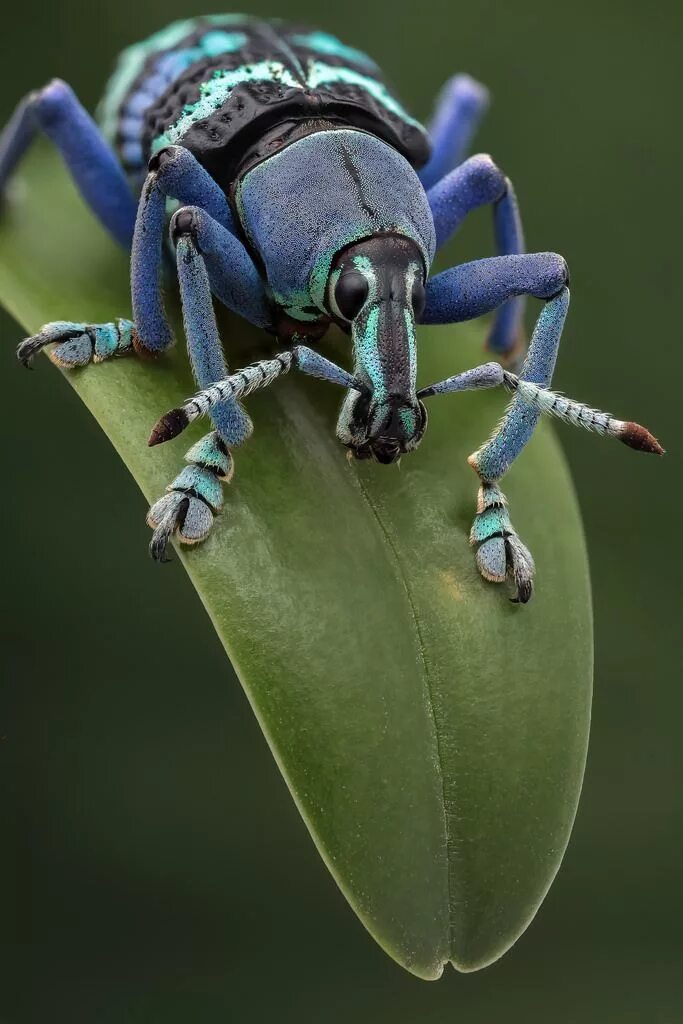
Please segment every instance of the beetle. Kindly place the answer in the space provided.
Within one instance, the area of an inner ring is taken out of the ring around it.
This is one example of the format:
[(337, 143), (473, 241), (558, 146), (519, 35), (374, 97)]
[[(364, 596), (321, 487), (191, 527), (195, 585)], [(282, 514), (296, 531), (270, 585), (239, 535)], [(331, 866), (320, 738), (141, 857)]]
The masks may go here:
[[(468, 460), (481, 480), (471, 538), (484, 579), (514, 584), (514, 601), (525, 603), (531, 597), (535, 570), (532, 556), (513, 528), (499, 481), (529, 440), (542, 412), (618, 439), (636, 449), (661, 454), (664, 450), (644, 426), (612, 417), (549, 390), (569, 300), (567, 264), (555, 252), (525, 253), (521, 220), (512, 184), (488, 155), (464, 156), (489, 99), (485, 88), (467, 75), (457, 75), (444, 86), (428, 131), (406, 111), (369, 56), (324, 32), (285, 22), (227, 14), (179, 21), (123, 52), (100, 105), (97, 123), (87, 114), (68, 85), (58, 79), (23, 100), (0, 138), (0, 189), (39, 130), (56, 145), (84, 199), (113, 237), (131, 251), (132, 318), (104, 324), (54, 322), (20, 344), (17, 356), (26, 364), (46, 345), (53, 362), (67, 369), (133, 352), (158, 356), (174, 342), (160, 293), (167, 231), (175, 258), (189, 358), (200, 392), (156, 423), (148, 443), (153, 446), (175, 436), (200, 415), (208, 414), (214, 428), (185, 454), (187, 464), (148, 513), (153, 558), (162, 560), (171, 537), (190, 544), (205, 539), (223, 502), (221, 482), (233, 476), (232, 449), (248, 439), (253, 427), (240, 399), (294, 369), (346, 388), (336, 435), (354, 457), (390, 465), (418, 447), (427, 426), (426, 398), (475, 388), (504, 387), (512, 399), (494, 435)], [(477, 367), (417, 391), (417, 324), (457, 323), (496, 310), (487, 346), (491, 359)], [(272, 356), (230, 375), (216, 324), (212, 297), (275, 337), (281, 348)], [(470, 210), (491, 205), (497, 255), (429, 275), (435, 252), (450, 239)], [(351, 336), (353, 371), (348, 372), (317, 353), (314, 346), (332, 323)], [(525, 295), (544, 302), (526, 353), (521, 324)]]

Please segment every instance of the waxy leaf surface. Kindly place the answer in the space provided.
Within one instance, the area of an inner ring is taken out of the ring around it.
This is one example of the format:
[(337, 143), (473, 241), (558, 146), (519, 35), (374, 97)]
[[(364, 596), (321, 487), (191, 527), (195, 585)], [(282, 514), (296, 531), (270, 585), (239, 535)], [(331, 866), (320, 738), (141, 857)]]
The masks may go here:
[[(487, 437), (505, 405), (505, 395), (490, 392), (448, 396), (429, 402), (430, 424), (421, 448), (397, 468), (349, 462), (333, 434), (342, 393), (328, 384), (291, 377), (246, 401), (256, 427), (253, 439), (237, 452), (235, 481), (227, 490), (225, 509), (207, 543), (180, 556), (232, 661), (299, 808), (327, 865), (364, 925), (391, 956), (421, 978), (437, 978), (449, 960), (461, 971), (483, 967), (505, 952), (529, 923), (550, 884), (566, 847), (580, 791), (588, 735), (592, 663), (591, 609), (586, 555), (577, 505), (563, 457), (551, 430), (544, 424), (503, 483), (515, 526), (535, 556), (538, 572), (536, 597), (524, 608), (509, 603), (505, 589), (480, 580), (468, 541), (478, 481), (465, 459)], [(53, 318), (102, 321), (129, 314), (127, 262), (80, 202), (53, 152), (39, 145), (20, 172), (0, 223), (0, 298), (29, 333)], [(153, 422), (194, 391), (180, 332), (173, 354), (152, 364), (131, 357), (70, 373), (68, 379), (106, 433), (149, 501), (158, 497), (177, 472), (189, 443), (210, 428), (205, 422), (175, 441), (151, 450), (146, 443)], [(421, 386), (482, 361), (482, 330), (478, 327), (421, 329), (419, 339)], [(267, 352), (272, 340), (230, 317), (222, 326), (232, 369)], [(323, 350), (348, 365), (345, 339), (336, 336)], [(37, 372), (55, 373), (40, 359)]]

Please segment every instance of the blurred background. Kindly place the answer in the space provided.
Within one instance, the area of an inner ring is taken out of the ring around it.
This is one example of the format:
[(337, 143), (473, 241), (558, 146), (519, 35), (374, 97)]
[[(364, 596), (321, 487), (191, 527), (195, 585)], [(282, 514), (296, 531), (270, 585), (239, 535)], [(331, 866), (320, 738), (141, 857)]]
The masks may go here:
[[(430, 985), (401, 972), (375, 945), (349, 910), (313, 848), (200, 604), (177, 562), (160, 572), (146, 557), (145, 503), (107, 441), (59, 375), (42, 363), (32, 377), (17, 370), (12, 353), (23, 332), (6, 315), (0, 319), (3, 404), (2, 684), (0, 690), (1, 1023), (42, 1021), (153, 1024), (193, 1021), (402, 1022), (666, 1024), (683, 1021), (681, 898), (681, 557), (674, 528), (681, 488), (679, 389), (683, 374), (680, 316), (681, 4), (576, 0), (570, 5), (477, 0), (473, 3), (348, 0), (323, 14), (311, 0), (293, 0), (284, 8), (253, 8), (254, 12), (309, 20), (373, 54), (415, 114), (426, 119), (440, 84), (455, 71), (468, 71), (491, 87), (493, 104), (475, 148), (491, 152), (516, 183), (530, 250), (557, 249), (571, 264), (573, 303), (555, 380), (559, 389), (651, 427), (670, 451), (664, 463), (637, 457), (575, 431), (561, 430), (584, 514), (594, 583), (596, 646), (594, 724), (583, 798), (565, 862), (536, 920), (504, 960), (475, 975), (446, 974)], [(118, 50), (178, 17), (207, 12), (173, 0), (106, 0), (100, 3), (23, 1), (3, 13), (0, 122), (24, 93), (56, 75), (67, 79), (92, 110)], [(491, 253), (489, 218), (475, 215), (441, 264)]]

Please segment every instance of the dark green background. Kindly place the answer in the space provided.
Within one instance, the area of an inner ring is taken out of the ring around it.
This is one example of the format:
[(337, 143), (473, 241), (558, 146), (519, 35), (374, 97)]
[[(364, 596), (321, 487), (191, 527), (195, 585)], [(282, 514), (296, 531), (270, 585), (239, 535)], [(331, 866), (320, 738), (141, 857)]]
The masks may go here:
[[(344, 902), (314, 850), (198, 600), (177, 564), (159, 569), (147, 561), (144, 500), (67, 384), (41, 360), (32, 376), (19, 371), (12, 359), (20, 328), (2, 318), (3, 440), (2, 663), (0, 765), (2, 841), (0, 1022), (34, 1021), (161, 1024), (191, 1021), (405, 1022), (667, 1024), (683, 1020), (681, 912), (681, 728), (679, 503), (681, 471), (678, 414), (683, 366), (680, 318), (680, 5), (634, 2), (424, 4), (348, 2), (321, 16), (312, 2), (296, 1), (271, 13), (307, 18), (374, 54), (417, 115), (427, 116), (439, 84), (455, 70), (467, 70), (491, 86), (494, 102), (476, 147), (492, 153), (517, 184), (530, 248), (560, 250), (571, 266), (573, 302), (555, 382), (566, 392), (652, 427), (670, 451), (663, 463), (565, 428), (562, 433), (584, 512), (593, 572), (596, 626), (596, 689), (592, 740), (583, 799), (565, 864), (534, 924), (502, 962), (474, 976), (447, 974), (431, 986), (402, 973), (371, 941)], [(0, 120), (22, 94), (55, 74), (68, 79), (92, 108), (118, 49), (174, 18), (195, 13), (177, 2), (40, 3), (28, 0), (3, 15)], [(491, 252), (488, 218), (477, 215), (447, 257), (462, 259)]]

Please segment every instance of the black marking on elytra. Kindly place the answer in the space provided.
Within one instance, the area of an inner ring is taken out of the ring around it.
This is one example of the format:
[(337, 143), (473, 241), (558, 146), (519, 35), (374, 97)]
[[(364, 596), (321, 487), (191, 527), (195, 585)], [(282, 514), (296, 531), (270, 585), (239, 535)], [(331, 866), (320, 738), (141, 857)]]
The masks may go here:
[[(201, 86), (217, 72), (270, 60), (278, 60), (302, 87), (290, 87), (277, 80), (246, 82), (236, 86), (225, 103), (209, 116), (195, 123), (183, 137), (182, 145), (193, 153), (226, 193), (239, 174), (245, 153), (266, 133), (287, 121), (293, 126), (324, 120), (327, 131), (333, 125), (370, 132), (398, 150), (417, 169), (429, 160), (430, 146), (426, 131), (390, 111), (361, 86), (345, 82), (329, 82), (310, 89), (302, 79), (302, 70), (312, 58), (333, 66), (350, 66), (374, 80), (381, 81), (378, 70), (371, 69), (361, 61), (320, 54), (293, 42), (293, 35), (308, 31), (305, 27), (247, 19), (225, 26), (226, 31), (244, 33), (248, 41), (237, 51), (200, 59), (182, 72), (144, 112), (140, 133), (143, 167), (149, 160), (153, 141), (177, 121), (186, 106), (195, 104), (199, 100)], [(157, 61), (166, 54), (191, 48), (209, 31), (216, 31), (216, 26), (197, 18), (196, 29), (170, 48), (150, 56), (119, 105), (119, 117), (122, 122), (128, 100), (143, 89), (145, 81), (154, 75)], [(127, 169), (137, 175), (140, 169), (139, 161), (131, 162), (124, 158), (123, 144), (134, 140), (119, 129), (115, 141), (118, 154)]]

